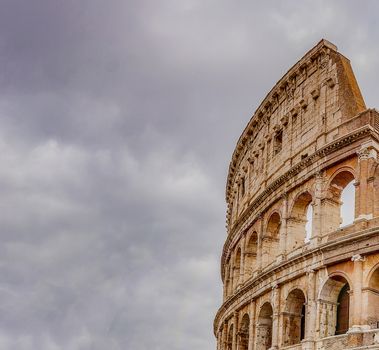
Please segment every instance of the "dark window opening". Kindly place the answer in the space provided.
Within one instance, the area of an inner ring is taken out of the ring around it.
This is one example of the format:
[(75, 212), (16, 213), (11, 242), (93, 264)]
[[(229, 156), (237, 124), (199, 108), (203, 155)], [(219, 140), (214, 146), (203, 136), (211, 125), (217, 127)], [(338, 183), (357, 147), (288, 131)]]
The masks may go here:
[(283, 132), (282, 131), (278, 131), (280, 132), (277, 132), (274, 138), (274, 147), (273, 151), (274, 155), (278, 154), (282, 149), (283, 136)]
[(305, 337), (305, 310), (306, 312), (305, 307), (305, 303), (302, 307), (301, 314), (301, 323), (300, 336), (300, 340), (303, 340)]
[(341, 290), (338, 297), (337, 316), (336, 332), (335, 334), (337, 335), (344, 334), (348, 331), (349, 327), (349, 286), (347, 283)]
[(242, 178), (241, 185), (241, 196), (242, 198), (245, 194), (245, 178)]

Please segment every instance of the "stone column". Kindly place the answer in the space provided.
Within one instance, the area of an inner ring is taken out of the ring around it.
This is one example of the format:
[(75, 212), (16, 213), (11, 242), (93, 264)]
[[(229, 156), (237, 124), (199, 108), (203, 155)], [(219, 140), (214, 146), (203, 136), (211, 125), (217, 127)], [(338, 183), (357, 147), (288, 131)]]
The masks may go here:
[(230, 265), (226, 264), (224, 266), (224, 276), (223, 293), (223, 300), (225, 301), (228, 295), (229, 276), (229, 266)]
[(222, 343), (221, 350), (227, 350), (227, 342), (228, 330), (228, 326), (227, 321), (224, 321), (222, 335)]
[(316, 174), (315, 179), (314, 190), (313, 207), (312, 233), (311, 242), (312, 245), (317, 245), (320, 241), (320, 237), (322, 233), (322, 203), (321, 205), (322, 195), (323, 183), (324, 179), (323, 174), (320, 172)]
[(374, 185), (370, 181), (370, 176), (369, 171), (373, 164), (377, 159), (378, 151), (378, 147), (377, 142), (371, 141), (362, 145), (360, 150), (357, 153), (358, 157), (358, 161), (357, 178), (355, 183), (356, 187), (355, 204), (355, 216), (356, 220), (363, 219), (371, 219), (373, 216), (374, 191), (368, 189)]
[(303, 350), (313, 350), (314, 348), (315, 333), (316, 327), (317, 312), (316, 291), (316, 276), (315, 271), (310, 269), (307, 273), (307, 287), (308, 285), (307, 291), (308, 299), (306, 307), (306, 311), (305, 320), (306, 320), (305, 327), (305, 338), (303, 341)]
[(280, 287), (277, 285), (275, 285), (272, 290), (272, 298), (273, 312), (272, 333), (272, 345), (270, 349), (275, 350), (273, 349), (278, 349), (279, 345), (278, 343), (279, 335), (279, 327), (280, 305)]
[(255, 317), (256, 303), (254, 299), (250, 304), (249, 307), (249, 319), (250, 317), (249, 331), (248, 350), (254, 350), (253, 347), (254, 349), (255, 330)]
[(286, 247), (287, 237), (287, 229), (288, 209), (288, 195), (286, 194), (282, 197), (283, 201), (282, 218), (280, 230), (279, 235), (280, 235), (279, 240), (279, 261), (281, 261), (285, 259), (287, 251), (287, 245)]
[(238, 285), (242, 285), (244, 282), (245, 261), (245, 244), (246, 236), (244, 235), (241, 239), (241, 251), (240, 268), (240, 272), (239, 281)]
[(217, 336), (217, 350), (222, 350), (222, 342), (223, 328), (222, 328), (218, 331)]
[(264, 233), (263, 231), (264, 229), (264, 221), (263, 216), (261, 216), (259, 217), (260, 223), (260, 229), (258, 233), (257, 252), (257, 269), (259, 273), (262, 269), (262, 237)]
[[(237, 288), (239, 285), (239, 273), (240, 275), (239, 267), (235, 266), (233, 266), (233, 294), (234, 292)], [(233, 261), (235, 260), (234, 258)]]
[(237, 343), (238, 325), (238, 312), (234, 312), (233, 317), (233, 335), (232, 346), (232, 350), (237, 350)]
[(348, 333), (355, 332), (359, 332), (370, 327), (362, 324), (362, 291), (363, 269), (364, 257), (358, 254), (352, 257), (351, 259), (354, 263), (353, 280), (352, 284), (353, 284), (352, 288), (353, 292), (353, 301), (352, 320), (350, 328)]

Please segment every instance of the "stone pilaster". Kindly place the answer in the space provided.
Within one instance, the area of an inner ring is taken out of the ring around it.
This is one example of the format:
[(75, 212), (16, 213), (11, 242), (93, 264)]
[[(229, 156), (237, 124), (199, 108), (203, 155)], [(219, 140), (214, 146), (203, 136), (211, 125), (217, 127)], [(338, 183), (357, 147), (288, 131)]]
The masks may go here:
[(370, 182), (370, 176), (369, 171), (372, 165), (376, 162), (378, 154), (378, 145), (373, 142), (362, 144), (361, 149), (357, 153), (358, 157), (358, 161), (357, 178), (355, 183), (356, 187), (355, 204), (355, 216), (356, 220), (365, 219), (367, 220), (372, 218), (374, 213), (373, 203), (374, 203), (374, 190), (369, 188), (373, 186)]
[(262, 239), (264, 232), (264, 221), (263, 216), (260, 216), (259, 220), (260, 222), (260, 226), (259, 224), (260, 229), (258, 233), (257, 256), (257, 268), (258, 272), (262, 270)]
[(272, 291), (272, 298), (273, 312), (272, 333), (272, 343), (271, 350), (278, 349), (279, 345), (278, 343), (279, 337), (279, 328), (280, 306), (280, 288), (278, 285), (274, 285)]
[(250, 302), (249, 309), (249, 319), (250, 317), (249, 331), (248, 350), (254, 350), (255, 329), (255, 315), (256, 307), (256, 303), (254, 300)]
[(234, 312), (233, 315), (233, 333), (232, 346), (232, 350), (237, 350), (237, 343), (238, 325), (238, 312)]
[(221, 350), (227, 350), (227, 343), (228, 329), (228, 325), (226, 320), (223, 325), (222, 340), (222, 345)]
[(283, 201), (282, 212), (281, 225), (279, 235), (279, 261), (284, 260), (286, 256), (287, 252), (287, 248), (286, 244), (287, 240), (287, 229), (288, 209), (288, 195), (285, 195), (282, 197)]
[(245, 247), (246, 235), (244, 235), (241, 240), (241, 252), (240, 269), (240, 273), (238, 286), (244, 283), (245, 269)]
[(363, 273), (363, 269), (364, 259), (365, 258), (358, 254), (352, 257), (351, 259), (354, 263), (353, 279), (352, 283), (353, 295), (353, 301), (352, 320), (349, 331), (349, 333), (354, 332), (359, 332), (365, 329), (367, 329), (370, 327), (367, 325), (362, 325), (362, 293)]
[(324, 178), (323, 174), (320, 172), (316, 174), (315, 179), (314, 189), (313, 210), (312, 231), (312, 235), (311, 239), (312, 245), (316, 245), (319, 243), (322, 232), (322, 194)]
[(306, 308), (306, 313), (305, 318), (306, 316), (305, 331), (305, 338), (302, 343), (303, 343), (302, 349), (307, 350), (313, 350), (314, 348), (315, 331), (316, 327), (317, 312), (316, 291), (316, 274), (314, 270), (311, 269), (307, 271), (307, 287), (308, 285), (307, 292), (308, 298)]

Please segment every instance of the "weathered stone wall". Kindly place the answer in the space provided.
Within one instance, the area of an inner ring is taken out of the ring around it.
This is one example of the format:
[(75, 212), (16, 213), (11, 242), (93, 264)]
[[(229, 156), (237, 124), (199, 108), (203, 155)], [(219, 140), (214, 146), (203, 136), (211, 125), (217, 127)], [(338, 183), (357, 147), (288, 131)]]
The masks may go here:
[[(322, 40), (285, 74), (266, 97), (248, 124), (238, 142), (229, 169), (226, 194), (228, 206), (227, 218), (228, 236), (224, 245), (221, 262), (221, 273), (224, 284), (224, 301), (215, 318), (214, 328), (219, 350), (314, 349), (334, 349), (357, 348), (361, 346), (379, 346), (379, 301), (379, 112), (366, 108), (349, 62), (331, 43)], [(354, 182), (355, 194), (354, 223), (341, 228), (342, 191)], [(307, 230), (306, 225), (310, 217), (312, 221)]]

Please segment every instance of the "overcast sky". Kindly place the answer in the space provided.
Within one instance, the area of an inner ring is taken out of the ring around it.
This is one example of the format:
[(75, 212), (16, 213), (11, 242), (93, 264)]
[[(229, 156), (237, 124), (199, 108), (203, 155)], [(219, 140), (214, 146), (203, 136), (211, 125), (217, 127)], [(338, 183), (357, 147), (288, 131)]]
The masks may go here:
[(227, 168), (235, 143), (253, 112), (270, 89), (299, 58), (322, 38), (332, 41), (351, 61), (368, 107), (378, 107), (379, 1), (330, 1), (118, 0), (0, 0), (0, 235), (0, 350), (215, 350), (212, 322), (222, 296), (219, 268), (221, 249), (226, 236), (224, 194)]

